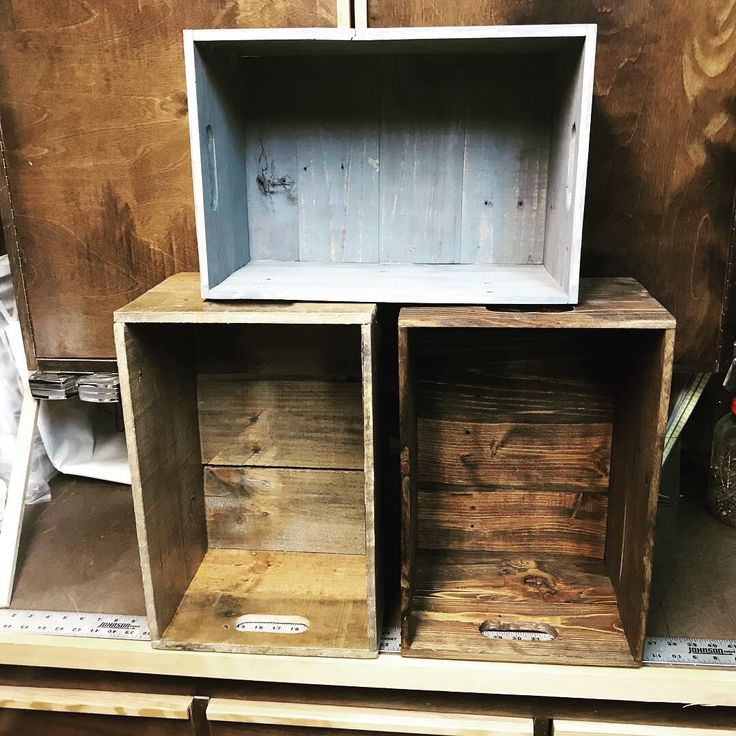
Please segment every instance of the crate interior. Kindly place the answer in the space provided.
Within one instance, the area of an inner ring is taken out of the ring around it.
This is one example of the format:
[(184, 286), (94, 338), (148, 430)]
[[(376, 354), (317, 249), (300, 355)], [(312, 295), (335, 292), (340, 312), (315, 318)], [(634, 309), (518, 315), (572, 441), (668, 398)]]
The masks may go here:
[[(126, 325), (126, 337), (140, 469), (142, 505), (155, 613), (154, 636), (159, 646), (224, 651), (321, 653), (330, 650), (368, 654), (370, 617), (375, 618), (375, 600), (369, 580), (376, 573), (366, 556), (366, 516), (360, 326), (268, 325)], [(305, 618), (309, 627), (299, 633), (274, 633), (272, 624), (302, 624)], [(242, 616), (249, 616), (246, 630), (237, 629)]]
[[(661, 366), (662, 335), (651, 331), (572, 330), (417, 329), (409, 332), (416, 425), (415, 504), (416, 546), (410, 616), (404, 644), (406, 654), (520, 661), (581, 662), (629, 666), (640, 646), (647, 606), (646, 569), (633, 556), (649, 557), (646, 547), (653, 518), (646, 460), (653, 441), (646, 411), (657, 413), (647, 397), (658, 393), (657, 365)], [(489, 640), (479, 631), (483, 623), (538, 633), (552, 628), (557, 637), (548, 641)]]
[(381, 301), (426, 302), (429, 287), (434, 302), (502, 303), (567, 301), (574, 236), (574, 201), (581, 141), (583, 37), (560, 39), (523, 39), (516, 45), (498, 40), (393, 44), (354, 43), (248, 44), (201, 42), (195, 44), (202, 205), (208, 245), (200, 260), (206, 264), (210, 298), (281, 298), (298, 287), (301, 298), (358, 300), (368, 284)]

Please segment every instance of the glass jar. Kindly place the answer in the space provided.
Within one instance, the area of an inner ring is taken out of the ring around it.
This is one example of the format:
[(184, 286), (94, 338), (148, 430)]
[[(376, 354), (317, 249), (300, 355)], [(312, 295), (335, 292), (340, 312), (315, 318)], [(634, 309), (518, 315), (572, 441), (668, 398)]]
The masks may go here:
[(730, 526), (736, 527), (736, 397), (731, 402), (731, 412), (716, 423), (714, 430), (706, 501), (709, 510), (713, 516), (722, 522)]

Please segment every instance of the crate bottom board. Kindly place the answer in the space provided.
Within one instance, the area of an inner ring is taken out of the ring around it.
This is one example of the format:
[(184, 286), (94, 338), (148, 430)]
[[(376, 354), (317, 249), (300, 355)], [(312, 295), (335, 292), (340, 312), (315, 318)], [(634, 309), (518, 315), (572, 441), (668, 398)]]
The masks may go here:
[(365, 302), (487, 304), (567, 304), (569, 300), (566, 292), (543, 265), (402, 264), (398, 263), (331, 263), (252, 261), (209, 290), (207, 299), (257, 299)]
[[(411, 621), (412, 641), (402, 644), (402, 654), (408, 656), (507, 662), (541, 662), (553, 664), (584, 664), (608, 666), (639, 666), (632, 656), (622, 625), (615, 593), (602, 561), (560, 555), (534, 558), (528, 555), (493, 555), (469, 552), (445, 554), (424, 552), (419, 555)], [(533, 628), (533, 624), (552, 626), (558, 637), (549, 641), (512, 641), (487, 638), (480, 631), (480, 626), (487, 621), (518, 625), (522, 628)]]
[[(367, 657), (378, 655), (370, 648), (368, 633), (367, 581), (366, 558), (360, 555), (227, 549), (209, 549), (161, 640), (153, 643), (157, 648), (228, 652)], [(247, 614), (262, 616), (267, 620), (272, 616), (302, 617), (308, 620), (309, 628), (301, 634), (238, 631), (234, 626), (239, 617)]]

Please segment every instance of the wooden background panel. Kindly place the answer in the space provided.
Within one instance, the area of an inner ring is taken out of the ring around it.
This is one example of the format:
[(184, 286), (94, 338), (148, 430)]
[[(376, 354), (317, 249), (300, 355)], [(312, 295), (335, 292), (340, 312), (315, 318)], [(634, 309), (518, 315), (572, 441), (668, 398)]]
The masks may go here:
[(139, 0), (133, 3), (120, 0), (0, 0), (0, 110), (5, 138), (8, 175), (37, 356), (60, 358), (111, 358), (114, 354), (111, 312), (174, 272), (197, 269), (181, 31), (189, 27), (335, 26), (335, 0), (274, 0), (265, 4), (251, 0)]
[(678, 321), (676, 361), (683, 367), (713, 370), (722, 347), (730, 351), (731, 330), (723, 326), (731, 262), (734, 193), (736, 186), (736, 6), (733, 0), (698, 2), (683, 0), (466, 0), (462, 3), (445, 0), (368, 0), (369, 26), (477, 25), (482, 24), (586, 22), (598, 23), (598, 47), (583, 251), (583, 273), (589, 275), (634, 275), (675, 315)]

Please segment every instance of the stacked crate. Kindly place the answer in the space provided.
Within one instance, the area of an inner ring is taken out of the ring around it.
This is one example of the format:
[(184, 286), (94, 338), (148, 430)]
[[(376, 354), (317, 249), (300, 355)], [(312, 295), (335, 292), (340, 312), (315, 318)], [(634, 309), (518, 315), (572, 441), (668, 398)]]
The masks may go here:
[(410, 656), (627, 665), (640, 663), (648, 598), (657, 485), (672, 358), (673, 318), (634, 281), (607, 278), (578, 284), (595, 47), (594, 25), (371, 30), (191, 31), (184, 35), (201, 276), (175, 276), (117, 314), (117, 337), (149, 616), (156, 646), (223, 651), (369, 656), (376, 653), (380, 620), (377, 545), (375, 498), (392, 486), (390, 476), (376, 486), (377, 446), (391, 424), (376, 421), (377, 380), (393, 382), (377, 370), (376, 303), (422, 304), (401, 309), (398, 322), (401, 423), (402, 551), (402, 653)]

